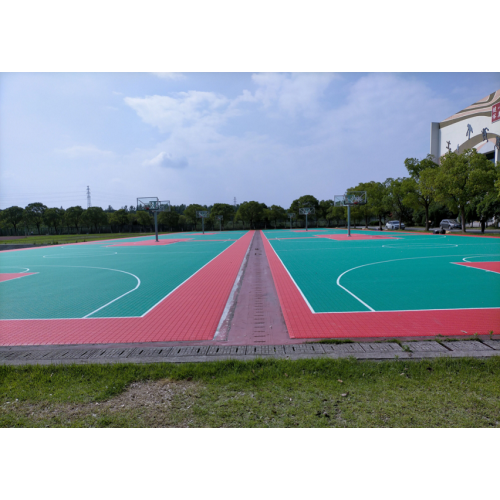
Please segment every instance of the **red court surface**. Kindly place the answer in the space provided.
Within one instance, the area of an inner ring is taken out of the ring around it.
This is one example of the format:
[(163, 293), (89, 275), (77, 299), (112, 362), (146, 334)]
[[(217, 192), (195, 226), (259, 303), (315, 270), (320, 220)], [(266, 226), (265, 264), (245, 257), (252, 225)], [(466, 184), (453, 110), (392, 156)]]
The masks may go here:
[(329, 234), (327, 235), (315, 235), (315, 237), (320, 238), (326, 238), (335, 240), (339, 241), (346, 240), (371, 240), (376, 239), (374, 240), (383, 239), (399, 239), (391, 236), (380, 235), (358, 234), (352, 234), (349, 236), (346, 234)]
[(498, 273), (500, 273), (500, 262), (458, 262), (457, 264), (482, 270)]
[(8, 281), (14, 279), (20, 278), (34, 274), (38, 274), (36, 273), (0, 273), (0, 282)]
[(436, 310), (381, 312), (312, 313), (300, 292), (263, 233), (264, 248), (268, 259), (290, 338), (351, 338), (374, 337), (419, 337), (440, 335), (447, 336), (471, 335), (475, 333), (487, 334), (496, 326), (500, 325), (500, 309)]
[(101, 318), (46, 320), (4, 320), (0, 322), (0, 345), (37, 345), (123, 343), (173, 341), (191, 341), (212, 340), (254, 232), (249, 231), (175, 290), (142, 318)]

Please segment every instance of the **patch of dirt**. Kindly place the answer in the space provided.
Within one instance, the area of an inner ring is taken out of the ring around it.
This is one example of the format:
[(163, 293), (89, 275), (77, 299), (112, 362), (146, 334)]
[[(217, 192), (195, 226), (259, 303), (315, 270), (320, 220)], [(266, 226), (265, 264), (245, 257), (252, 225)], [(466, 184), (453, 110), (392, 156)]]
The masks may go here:
[(155, 381), (133, 382), (123, 393), (106, 401), (76, 404), (72, 403), (51, 403), (46, 401), (33, 403), (16, 401), (9, 404), (3, 404), (0, 408), (0, 412), (6, 412), (13, 413), (28, 420), (34, 425), (38, 425), (45, 420), (46, 427), (57, 426), (69, 426), (76, 423), (86, 426), (102, 426), (103, 418), (108, 426), (119, 425), (145, 427), (187, 427), (189, 423), (189, 416), (188, 411), (194, 404), (200, 387), (198, 383), (185, 381), (173, 381), (166, 379)]

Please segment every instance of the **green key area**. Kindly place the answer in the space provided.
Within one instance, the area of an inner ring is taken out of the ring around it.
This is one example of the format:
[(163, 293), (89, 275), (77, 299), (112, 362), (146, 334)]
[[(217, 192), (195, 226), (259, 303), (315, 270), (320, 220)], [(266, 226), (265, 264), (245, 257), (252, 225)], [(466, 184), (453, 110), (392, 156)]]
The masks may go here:
[(337, 240), (317, 237), (317, 235), (335, 234), (346, 235), (346, 230), (332, 229), (328, 230), (301, 232), (267, 230), (265, 234), (277, 254), (313, 310), (318, 313), (336, 312), (389, 311), (441, 309), (500, 308), (500, 274), (457, 264), (461, 262), (500, 262), (500, 238), (491, 238), (449, 235), (421, 235), (402, 232), (392, 233), (380, 233), (373, 231), (351, 231), (353, 235), (375, 235), (390, 236), (398, 239), (387, 239)]
[(152, 236), (92, 243), (67, 245), (0, 253), (0, 273), (16, 273), (29, 272), (34, 274), (0, 283), (0, 319), (36, 319), (120, 317), (133, 317), (142, 316), (176, 288), (246, 233), (246, 231), (232, 231), (214, 234), (180, 233), (161, 236), (161, 240), (190, 238), (191, 240), (166, 245), (120, 246), (124, 243), (154, 240)]

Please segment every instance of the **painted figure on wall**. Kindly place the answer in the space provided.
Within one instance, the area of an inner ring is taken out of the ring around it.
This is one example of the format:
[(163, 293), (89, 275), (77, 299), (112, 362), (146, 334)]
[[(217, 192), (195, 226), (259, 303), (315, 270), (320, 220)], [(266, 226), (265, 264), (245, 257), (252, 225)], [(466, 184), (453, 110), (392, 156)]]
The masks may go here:
[(451, 141), (446, 141), (447, 143), (447, 145), (446, 149), (451, 152), (451, 148), (450, 144), (451, 146)]
[(484, 139), (487, 143), (488, 142), (487, 133), (488, 130), (489, 132), (489, 129), (485, 127), (485, 128), (482, 129), (482, 133), (483, 141)]
[(473, 132), (472, 126), (469, 124), (467, 124), (467, 128), (466, 137), (467, 135), (469, 140), (470, 140), (470, 136)]

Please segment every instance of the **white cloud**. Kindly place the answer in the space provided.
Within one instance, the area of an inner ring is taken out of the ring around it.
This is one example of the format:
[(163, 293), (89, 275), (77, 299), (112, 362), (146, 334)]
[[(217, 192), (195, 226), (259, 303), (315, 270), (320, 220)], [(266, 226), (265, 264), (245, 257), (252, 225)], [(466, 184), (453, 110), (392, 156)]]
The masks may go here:
[(181, 80), (186, 78), (184, 74), (180, 73), (170, 72), (153, 72), (154, 75), (162, 79), (169, 80)]
[(126, 97), (124, 100), (127, 105), (134, 109), (145, 123), (159, 128), (160, 132), (171, 133), (182, 128), (190, 127), (198, 129), (212, 129), (223, 123), (231, 113), (228, 107), (230, 101), (225, 97), (211, 92), (189, 91), (176, 93), (171, 96), (164, 96), (156, 95), (139, 98)]
[(188, 166), (188, 160), (184, 157), (179, 158), (175, 158), (170, 154), (165, 152), (161, 152), (156, 156), (149, 160), (145, 160), (143, 163), (144, 166), (157, 166), (165, 168), (169, 168), (180, 169), (184, 168)]

